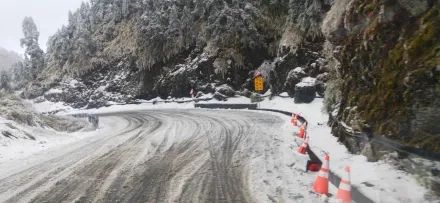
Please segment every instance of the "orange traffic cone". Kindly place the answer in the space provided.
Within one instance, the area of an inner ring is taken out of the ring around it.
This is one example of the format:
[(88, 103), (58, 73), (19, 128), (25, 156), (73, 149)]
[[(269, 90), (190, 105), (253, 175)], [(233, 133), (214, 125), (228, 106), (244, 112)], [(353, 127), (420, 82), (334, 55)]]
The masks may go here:
[(301, 138), (304, 138), (305, 133), (305, 129), (304, 125), (300, 125), (302, 126), (299, 128), (299, 132), (298, 136)]
[(313, 186), (314, 191), (319, 194), (323, 194), (327, 195), (328, 193), (328, 185), (329, 179), (328, 181), (329, 173), (329, 156), (327, 155), (326, 154), (324, 162), (318, 174), (318, 176)]
[(297, 126), (297, 114), (293, 113), (292, 115), (291, 122), (294, 126)]
[(297, 119), (296, 118), (292, 118), (292, 120), (291, 121), (294, 126), (295, 126), (299, 125), (297, 123)]
[(308, 146), (309, 138), (309, 137), (308, 135), (306, 139), (300, 147), (299, 146), (298, 153), (305, 154), (306, 154)]
[(340, 183), (338, 193), (337, 191), (336, 199), (342, 200), (343, 202), (344, 203), (351, 203), (351, 192), (350, 173), (350, 167), (346, 166), (345, 168), (345, 172), (346, 172), (342, 178)]

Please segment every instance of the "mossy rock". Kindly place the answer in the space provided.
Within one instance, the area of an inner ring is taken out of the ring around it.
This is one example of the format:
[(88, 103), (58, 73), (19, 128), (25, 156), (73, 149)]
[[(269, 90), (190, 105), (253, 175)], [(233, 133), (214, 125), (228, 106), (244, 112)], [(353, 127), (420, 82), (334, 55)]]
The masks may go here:
[[(413, 146), (417, 145), (424, 148), (440, 152), (438, 145), (430, 143), (438, 140), (438, 135), (431, 133), (421, 133), (422, 126), (410, 122), (417, 116), (424, 116), (414, 113), (420, 108), (426, 106), (435, 108), (435, 102), (440, 96), (440, 73), (435, 73), (440, 66), (440, 25), (439, 4), (432, 8), (418, 19), (406, 17), (398, 22), (385, 24), (379, 22), (377, 15), (379, 7), (377, 1), (369, 4), (357, 1), (353, 7), (357, 13), (347, 18), (352, 22), (370, 16), (371, 20), (364, 24), (366, 28), (363, 35), (351, 35), (344, 46), (341, 60), (341, 69), (344, 76), (344, 84), (341, 92), (346, 92), (342, 108), (358, 106), (358, 110), (365, 120), (372, 128), (375, 135), (388, 135)], [(362, 29), (362, 23), (352, 28), (353, 34)], [(359, 58), (361, 62), (354, 64), (350, 63), (353, 57)], [(412, 137), (423, 137), (427, 139), (415, 139), (409, 142)]]

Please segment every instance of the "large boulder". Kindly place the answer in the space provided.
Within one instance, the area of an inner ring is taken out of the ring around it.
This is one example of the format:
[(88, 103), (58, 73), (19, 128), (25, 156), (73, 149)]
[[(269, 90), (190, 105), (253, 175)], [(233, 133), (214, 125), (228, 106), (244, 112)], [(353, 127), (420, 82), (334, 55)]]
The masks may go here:
[(316, 86), (315, 88), (316, 78), (306, 77), (299, 83), (295, 85), (295, 89), (294, 100), (295, 103), (309, 103), (313, 101), (316, 96)]
[(215, 88), (215, 91), (221, 93), (222, 95), (226, 95), (228, 97), (234, 97), (235, 95), (235, 91), (229, 86), (225, 84), (220, 86), (219, 86)]
[(227, 96), (224, 95), (218, 92), (215, 92), (213, 96), (214, 99), (221, 101), (227, 101)]
[(367, 143), (364, 147), (360, 153), (365, 156), (367, 157), (367, 161), (370, 162), (376, 162), (377, 160), (377, 158), (375, 156), (374, 150), (371, 144), (372, 143)]
[(315, 85), (316, 89), (316, 93), (317, 92), (319, 96), (324, 97), (324, 93), (326, 88), (326, 83), (328, 82), (329, 78), (329, 74), (327, 73), (322, 73), (317, 76)]
[(321, 73), (327, 72), (329, 71), (328, 62), (323, 58), (319, 58), (314, 61), (314, 62), (307, 66), (306, 67), (304, 71), (310, 76), (312, 77), (316, 77)]
[(289, 72), (284, 85), (285, 90), (289, 95), (290, 97), (294, 97), (295, 91), (295, 86), (299, 83), (300, 83), (303, 78), (306, 77), (306, 73), (304, 71), (301, 67), (297, 67)]
[(204, 84), (206, 85), (201, 85), (196, 88), (197, 91), (202, 92), (205, 94), (214, 93), (215, 91), (213, 86), (211, 85), (213, 84)]

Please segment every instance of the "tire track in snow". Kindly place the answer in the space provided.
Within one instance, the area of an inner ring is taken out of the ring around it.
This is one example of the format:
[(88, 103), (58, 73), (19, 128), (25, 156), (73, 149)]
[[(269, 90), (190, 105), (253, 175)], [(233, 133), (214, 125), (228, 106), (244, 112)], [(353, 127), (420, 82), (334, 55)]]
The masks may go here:
[[(283, 122), (274, 117), (270, 117), (271, 122), (264, 123), (260, 113), (245, 111), (170, 110), (169, 110), (154, 110), (137, 113), (108, 114), (103, 116), (120, 117), (129, 121), (129, 126), (121, 132), (95, 141), (84, 146), (65, 156), (56, 158), (1, 180), (0, 189), (0, 201), (11, 202), (255, 202), (249, 191), (247, 165), (253, 152), (252, 144), (259, 141), (258, 137), (268, 135), (269, 125)], [(96, 150), (111, 142), (119, 142), (113, 147), (106, 150)], [(257, 123), (264, 127), (256, 127)]]
[[(43, 185), (49, 182), (54, 182), (56, 177), (62, 174), (70, 173), (73, 168), (91, 159), (90, 154), (97, 149), (97, 144), (108, 138), (107, 136), (82, 146), (79, 150), (73, 150), (68, 156), (68, 158), (61, 156), (42, 163), (4, 179), (0, 180), (0, 202), (6, 201), (10, 197), (9, 202), (18, 202), (15, 200), (29, 193), (35, 193), (35, 191)], [(120, 117), (128, 121), (128, 124), (123, 131), (114, 135), (115, 136), (123, 135), (131, 132), (137, 129), (142, 124), (135, 119), (128, 119), (123, 116)], [(11, 195), (15, 195), (12, 198)]]

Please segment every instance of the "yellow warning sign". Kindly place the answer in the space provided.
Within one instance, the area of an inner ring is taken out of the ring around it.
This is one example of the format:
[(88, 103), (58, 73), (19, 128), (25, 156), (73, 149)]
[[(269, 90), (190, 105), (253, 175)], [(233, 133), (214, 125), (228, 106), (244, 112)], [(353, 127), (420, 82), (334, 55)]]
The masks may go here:
[(255, 91), (263, 91), (263, 86), (264, 80), (262, 76), (257, 76), (259, 77), (255, 77), (254, 82)]

